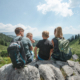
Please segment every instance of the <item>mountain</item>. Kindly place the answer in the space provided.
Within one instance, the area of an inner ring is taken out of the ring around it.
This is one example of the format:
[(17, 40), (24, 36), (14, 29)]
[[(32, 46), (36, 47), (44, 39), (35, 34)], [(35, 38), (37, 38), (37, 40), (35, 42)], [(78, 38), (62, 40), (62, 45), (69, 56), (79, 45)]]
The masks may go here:
[[(14, 38), (16, 36), (14, 32), (1, 32), (6, 35), (7, 35), (12, 38)], [(73, 34), (65, 34), (63, 35), (65, 39), (69, 39), (71, 37), (75, 35)], [(33, 39), (38, 40), (42, 39), (42, 36), (35, 36), (37, 37), (33, 37)], [(49, 38), (49, 40), (53, 40), (51, 39), (54, 38), (54, 35), (50, 35)]]
[(6, 35), (14, 35), (15, 37), (15, 33), (13, 32), (0, 32)]
[(12, 38), (15, 38), (17, 36), (11, 35), (6, 35)]
[[(65, 34), (62, 36), (66, 39), (68, 39), (72, 37), (73, 36), (75, 35), (71, 34)], [(38, 36), (33, 38), (36, 40), (39, 40), (43, 38), (40, 36)], [(54, 35), (50, 35), (49, 38), (49, 40), (52, 40), (54, 37)]]

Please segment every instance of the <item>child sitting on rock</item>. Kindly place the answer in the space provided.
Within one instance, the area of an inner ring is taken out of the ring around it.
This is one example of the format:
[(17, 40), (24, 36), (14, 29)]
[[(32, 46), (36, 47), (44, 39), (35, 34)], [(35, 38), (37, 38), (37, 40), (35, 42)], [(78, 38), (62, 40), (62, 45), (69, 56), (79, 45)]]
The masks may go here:
[(35, 43), (35, 40), (33, 40), (33, 34), (31, 33), (27, 33), (26, 37), (27, 37), (32, 41), (30, 42)]
[[(35, 40), (33, 40), (33, 34), (31, 33), (27, 33), (26, 37), (29, 38), (32, 43), (35, 43)], [(33, 58), (32, 59), (34, 58), (34, 54), (33, 51), (30, 50), (31, 53)]]
[[(49, 60), (50, 59), (53, 47), (52, 43), (48, 40), (49, 36), (49, 32), (47, 31), (43, 31), (42, 34), (43, 39), (38, 42), (34, 50), (36, 59), (41, 60)], [(37, 57), (37, 55), (37, 48), (39, 48), (39, 52)]]

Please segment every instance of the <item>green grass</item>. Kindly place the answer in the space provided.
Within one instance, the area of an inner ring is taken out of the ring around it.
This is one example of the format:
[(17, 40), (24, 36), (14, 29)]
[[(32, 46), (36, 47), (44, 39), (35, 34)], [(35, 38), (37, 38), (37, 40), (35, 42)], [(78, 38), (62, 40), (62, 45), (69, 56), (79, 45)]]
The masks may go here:
[(0, 57), (0, 67), (4, 66), (3, 65), (11, 63), (11, 61), (10, 57)]
[(72, 53), (75, 54), (79, 54), (80, 56), (80, 48), (79, 39), (77, 39), (75, 40), (70, 43), (70, 47), (72, 48)]
[(6, 51), (8, 46), (6, 46), (0, 45), (0, 53), (2, 51)]
[(77, 54), (79, 58), (79, 59), (78, 59), (74, 61), (79, 61), (80, 62), (80, 48), (79, 39), (77, 39), (71, 42), (70, 43), (70, 48), (73, 48), (71, 50), (73, 54)]
[(60, 69), (65, 79), (66, 79), (67, 75), (63, 69), (62, 68)]

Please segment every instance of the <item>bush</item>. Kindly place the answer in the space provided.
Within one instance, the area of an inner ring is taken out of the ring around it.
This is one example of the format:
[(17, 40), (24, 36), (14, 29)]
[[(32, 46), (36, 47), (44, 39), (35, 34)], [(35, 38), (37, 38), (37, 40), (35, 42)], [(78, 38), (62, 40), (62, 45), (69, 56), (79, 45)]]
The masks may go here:
[(9, 56), (7, 51), (2, 51), (0, 54), (1, 57), (8, 57)]

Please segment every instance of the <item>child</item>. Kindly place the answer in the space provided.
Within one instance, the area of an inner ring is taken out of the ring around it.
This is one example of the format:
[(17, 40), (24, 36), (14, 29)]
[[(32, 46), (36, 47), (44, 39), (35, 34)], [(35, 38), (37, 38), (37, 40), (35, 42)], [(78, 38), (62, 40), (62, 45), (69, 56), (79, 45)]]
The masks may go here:
[[(34, 50), (36, 59), (41, 60), (49, 60), (50, 59), (53, 47), (52, 43), (48, 40), (49, 36), (49, 32), (47, 31), (43, 31), (42, 34), (43, 40), (40, 40), (37, 44)], [(37, 57), (37, 55), (37, 48), (39, 48), (39, 52)]]
[[(33, 34), (31, 33), (27, 33), (26, 37), (28, 37), (32, 43), (35, 43), (35, 40), (33, 40)], [(33, 51), (30, 50), (30, 52), (32, 55), (32, 60), (33, 62), (34, 55)]]
[(27, 37), (32, 41), (30, 42), (35, 43), (35, 40), (31, 39), (33, 38), (33, 34), (31, 33), (27, 33), (26, 37)]
[(52, 54), (52, 58), (56, 60), (66, 61), (70, 59), (72, 55), (71, 51), (69, 47), (69, 41), (65, 39), (64, 39), (62, 31), (62, 29), (59, 25), (59, 27), (57, 27), (54, 33), (56, 34), (54, 34), (55, 36), (56, 37), (52, 39), (52, 43), (54, 48), (54, 50)]

